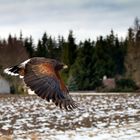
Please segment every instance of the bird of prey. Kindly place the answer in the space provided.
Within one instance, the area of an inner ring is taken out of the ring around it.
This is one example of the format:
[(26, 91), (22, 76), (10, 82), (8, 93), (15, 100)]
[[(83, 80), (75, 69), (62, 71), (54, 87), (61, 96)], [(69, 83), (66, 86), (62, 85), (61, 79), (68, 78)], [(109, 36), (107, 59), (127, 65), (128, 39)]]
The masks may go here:
[(41, 57), (35, 57), (30, 59), (29, 59), (22, 63), (18, 65), (14, 66), (10, 68), (5, 69), (4, 72), (13, 75), (18, 75), (23, 77), (25, 84), (39, 96), (42, 98), (47, 100), (48, 101), (52, 100), (52, 102), (54, 102), (56, 106), (59, 106), (60, 108), (64, 108), (67, 110), (71, 110), (77, 107), (77, 105), (73, 99), (71, 97), (68, 90), (60, 76), (59, 71), (62, 69), (67, 67), (67, 66), (60, 62), (54, 59), (52, 59)]

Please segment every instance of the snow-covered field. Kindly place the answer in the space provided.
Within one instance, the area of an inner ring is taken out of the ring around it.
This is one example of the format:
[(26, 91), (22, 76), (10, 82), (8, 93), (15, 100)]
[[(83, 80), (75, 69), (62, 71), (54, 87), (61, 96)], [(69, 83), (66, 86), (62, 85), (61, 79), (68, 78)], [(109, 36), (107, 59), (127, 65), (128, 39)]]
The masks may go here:
[(74, 99), (80, 103), (79, 108), (71, 112), (63, 111), (56, 107), (51, 103), (45, 101), (36, 96), (0, 96), (0, 140), (132, 140), (140, 140), (140, 94), (124, 94), (122, 95), (90, 95), (86, 96), (78, 95), (74, 96)]

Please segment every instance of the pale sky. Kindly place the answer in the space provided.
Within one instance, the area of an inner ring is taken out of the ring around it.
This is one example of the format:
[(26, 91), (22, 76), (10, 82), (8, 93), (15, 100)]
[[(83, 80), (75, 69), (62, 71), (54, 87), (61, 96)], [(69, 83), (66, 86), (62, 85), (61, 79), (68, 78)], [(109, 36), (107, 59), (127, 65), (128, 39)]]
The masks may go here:
[(136, 17), (140, 18), (140, 0), (0, 0), (0, 38), (5, 38), (10, 34), (15, 35), (15, 33), (18, 37), (21, 29), (24, 37), (32, 35), (35, 41), (42, 37), (42, 36), (45, 31), (50, 35), (57, 38), (59, 34), (62, 35), (66, 38), (69, 32), (69, 30), (73, 30), (75, 36), (77, 41), (86, 39), (91, 38), (92, 40), (97, 38), (97, 36), (102, 35), (104, 36), (110, 33), (110, 30), (113, 29), (116, 34), (120, 37), (122, 36), (126, 36), (127, 30), (129, 27), (133, 25), (134, 19)]

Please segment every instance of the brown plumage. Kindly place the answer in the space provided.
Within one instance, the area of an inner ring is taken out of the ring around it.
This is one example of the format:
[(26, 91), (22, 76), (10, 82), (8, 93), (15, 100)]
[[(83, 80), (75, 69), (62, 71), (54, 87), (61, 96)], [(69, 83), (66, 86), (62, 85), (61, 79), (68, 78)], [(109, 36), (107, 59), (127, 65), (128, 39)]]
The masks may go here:
[(59, 72), (64, 66), (65, 65), (56, 60), (52, 59), (48, 59), (41, 57), (34, 57), (24, 62), (19, 65), (5, 70), (8, 74), (9, 73), (11, 72), (23, 76), (25, 82), (27, 86), (31, 88), (36, 94), (42, 98), (47, 100), (48, 101), (52, 100), (55, 104), (61, 108), (64, 108), (68, 110), (72, 110), (72, 109), (77, 107), (76, 103), (73, 100), (69, 94), (69, 92), (63, 81), (60, 76)]

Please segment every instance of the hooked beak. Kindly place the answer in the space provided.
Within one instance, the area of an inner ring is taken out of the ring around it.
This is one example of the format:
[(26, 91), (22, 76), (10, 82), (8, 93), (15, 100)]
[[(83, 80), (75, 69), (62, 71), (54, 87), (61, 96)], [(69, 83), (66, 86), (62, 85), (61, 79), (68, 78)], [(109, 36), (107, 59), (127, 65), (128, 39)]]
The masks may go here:
[(68, 67), (69, 66), (65, 65), (64, 64), (63, 69), (67, 69)]

